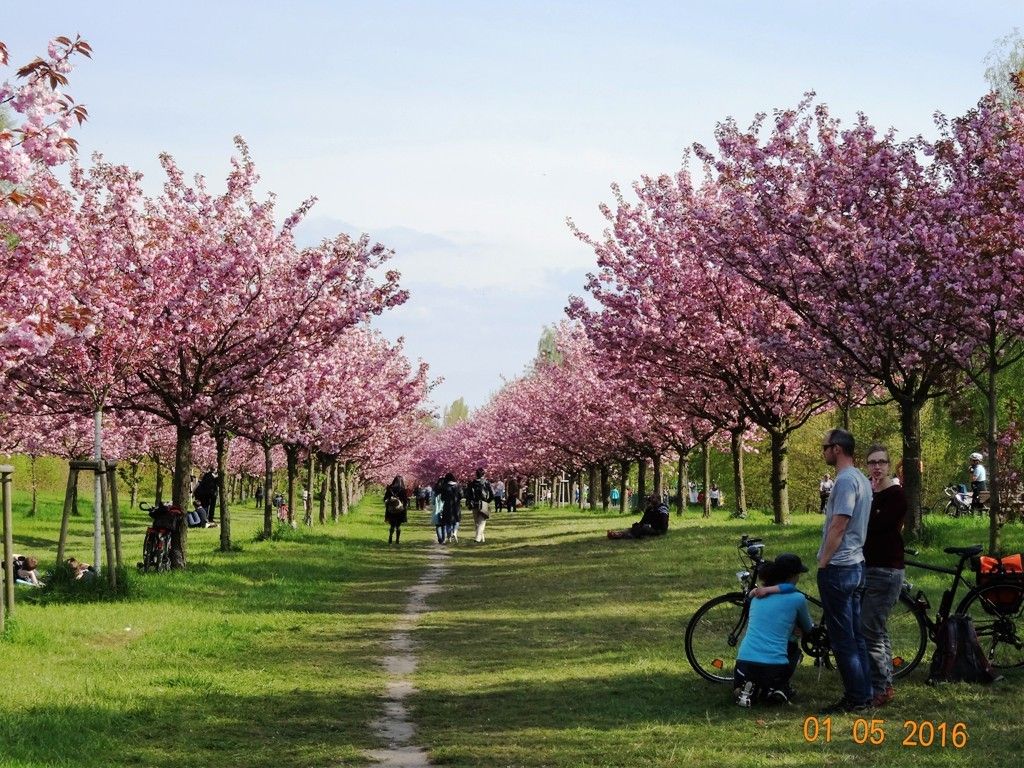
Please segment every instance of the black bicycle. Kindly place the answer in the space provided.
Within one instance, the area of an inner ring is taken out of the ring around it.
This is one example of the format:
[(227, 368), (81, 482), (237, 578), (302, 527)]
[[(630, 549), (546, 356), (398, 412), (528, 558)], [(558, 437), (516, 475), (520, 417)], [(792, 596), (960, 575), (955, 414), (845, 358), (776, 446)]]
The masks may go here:
[(171, 559), (172, 539), (177, 526), (181, 524), (181, 511), (176, 507), (164, 504), (153, 506), (141, 501), (138, 508), (148, 513), (153, 520), (153, 524), (147, 528), (143, 546), (142, 560), (137, 564), (139, 569), (144, 572), (154, 571), (160, 573), (171, 569)]
[[(945, 547), (944, 552), (959, 558), (956, 568), (939, 566), (908, 559), (905, 565), (954, 576), (951, 585), (944, 591), (934, 620), (929, 617), (930, 602), (924, 592), (920, 589), (912, 599), (918, 624), (925, 629), (928, 638), (934, 642), (938, 626), (950, 616), (956, 594), (961, 584), (969, 588), (954, 612), (971, 618), (980, 643), (993, 667), (1006, 669), (1024, 666), (1024, 640), (1019, 631), (1024, 625), (1024, 579), (1017, 575), (1001, 576), (984, 574), (979, 571), (977, 560), (984, 548), (980, 544), (967, 547)], [(913, 586), (907, 582), (900, 600), (908, 599)], [(974, 573), (977, 580), (975, 586), (970, 586), (964, 572)], [(917, 551), (907, 550), (908, 554), (917, 555)]]
[[(722, 594), (702, 605), (690, 620), (685, 633), (685, 648), (688, 661), (701, 676), (712, 682), (732, 682), (738, 644), (745, 630), (749, 613), (749, 593), (756, 586), (764, 545), (762, 541), (744, 536), (738, 546), (750, 561), (750, 567), (736, 573), (743, 591)], [(899, 679), (911, 673), (924, 657), (929, 640), (934, 641), (938, 626), (948, 617), (961, 583), (968, 584), (964, 571), (976, 572), (973, 563), (984, 547), (976, 545), (969, 547), (946, 547), (944, 552), (960, 557), (957, 567), (953, 568), (906, 560), (910, 566), (952, 575), (953, 583), (944, 591), (934, 620), (929, 617), (930, 603), (922, 589), (912, 596), (913, 584), (906, 582), (887, 623), (892, 650), (894, 678)], [(979, 579), (978, 584), (969, 588), (955, 612), (970, 616), (981, 644), (993, 666), (1002, 669), (1024, 666), (1024, 643), (1018, 630), (1024, 609), (1024, 579)], [(816, 629), (800, 638), (803, 652), (820, 670), (834, 666), (826, 630), (821, 622), (821, 603), (813, 597), (806, 596)]]
[[(763, 564), (763, 541), (743, 535), (738, 547), (750, 564), (736, 574), (741, 586), (741, 591), (724, 594), (710, 600), (699, 608), (688, 624), (685, 635), (685, 650), (689, 663), (703, 677), (711, 682), (732, 683), (738, 645), (747, 626), (751, 590), (757, 586), (759, 572)], [(900, 678), (910, 673), (919, 663), (925, 652), (927, 632), (918, 615), (918, 607), (905, 591), (890, 614), (888, 627), (893, 655), (894, 678)], [(801, 636), (800, 643), (803, 654), (802, 663), (810, 661), (820, 672), (836, 668), (827, 632), (822, 619), (822, 605), (818, 599), (804, 593), (815, 629)]]

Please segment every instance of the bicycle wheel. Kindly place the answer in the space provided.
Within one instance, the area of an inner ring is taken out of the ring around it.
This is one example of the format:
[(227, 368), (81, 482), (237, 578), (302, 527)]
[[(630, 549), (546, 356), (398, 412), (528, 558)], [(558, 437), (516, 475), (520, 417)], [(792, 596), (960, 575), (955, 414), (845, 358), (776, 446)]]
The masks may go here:
[(944, 511), (944, 515), (951, 517), (960, 517), (960, 508), (952, 498), (946, 505)]
[(1024, 642), (1019, 631), (1024, 611), (1024, 586), (1014, 583), (993, 583), (971, 590), (957, 608), (957, 613), (968, 615), (972, 619), (979, 642), (994, 668), (1012, 668), (1024, 665)]
[(887, 623), (887, 630), (892, 650), (893, 678), (898, 679), (906, 677), (918, 666), (927, 649), (928, 637), (926, 620), (911, 598), (903, 592), (890, 613)]
[(721, 683), (732, 683), (738, 645), (747, 624), (747, 613), (744, 609), (744, 593), (736, 592), (719, 596), (702, 605), (689, 621), (685, 633), (685, 650), (688, 661), (695, 671), (708, 681)]

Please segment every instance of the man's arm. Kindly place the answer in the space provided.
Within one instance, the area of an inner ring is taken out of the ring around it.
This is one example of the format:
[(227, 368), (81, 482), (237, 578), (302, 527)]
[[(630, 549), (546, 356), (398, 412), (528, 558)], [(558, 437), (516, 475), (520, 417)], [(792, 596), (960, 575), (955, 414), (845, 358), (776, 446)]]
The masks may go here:
[(836, 514), (832, 519), (826, 534), (821, 554), (818, 560), (818, 568), (825, 568), (841, 544), (842, 539), (851, 517), (846, 515)]

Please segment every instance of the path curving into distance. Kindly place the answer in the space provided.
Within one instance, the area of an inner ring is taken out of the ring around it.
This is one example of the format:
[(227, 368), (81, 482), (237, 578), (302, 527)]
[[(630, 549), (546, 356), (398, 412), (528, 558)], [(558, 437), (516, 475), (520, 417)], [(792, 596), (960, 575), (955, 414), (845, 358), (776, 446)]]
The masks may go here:
[(386, 743), (385, 748), (367, 751), (367, 755), (382, 768), (430, 768), (431, 764), (425, 749), (415, 743), (416, 728), (409, 716), (406, 699), (416, 691), (411, 679), (417, 665), (412, 631), (420, 618), (430, 610), (426, 599), (442, 590), (442, 579), (448, 568), (446, 561), (450, 551), (446, 548), (430, 549), (428, 566), (417, 583), (407, 588), (408, 599), (405, 608), (385, 646), (388, 654), (381, 660), (388, 677), (383, 699), (383, 716), (369, 723), (372, 733)]

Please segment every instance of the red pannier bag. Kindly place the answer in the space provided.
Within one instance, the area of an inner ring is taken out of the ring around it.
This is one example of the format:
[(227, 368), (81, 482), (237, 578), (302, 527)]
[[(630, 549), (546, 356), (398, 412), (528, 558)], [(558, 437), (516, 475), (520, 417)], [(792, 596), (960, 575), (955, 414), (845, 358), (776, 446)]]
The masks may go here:
[(982, 556), (977, 559), (977, 583), (979, 587), (1004, 584), (1008, 586), (1004, 589), (993, 588), (986, 591), (985, 596), (992, 604), (996, 612), (1006, 615), (1018, 613), (1024, 600), (1024, 565), (1021, 553), (1002, 557)]

